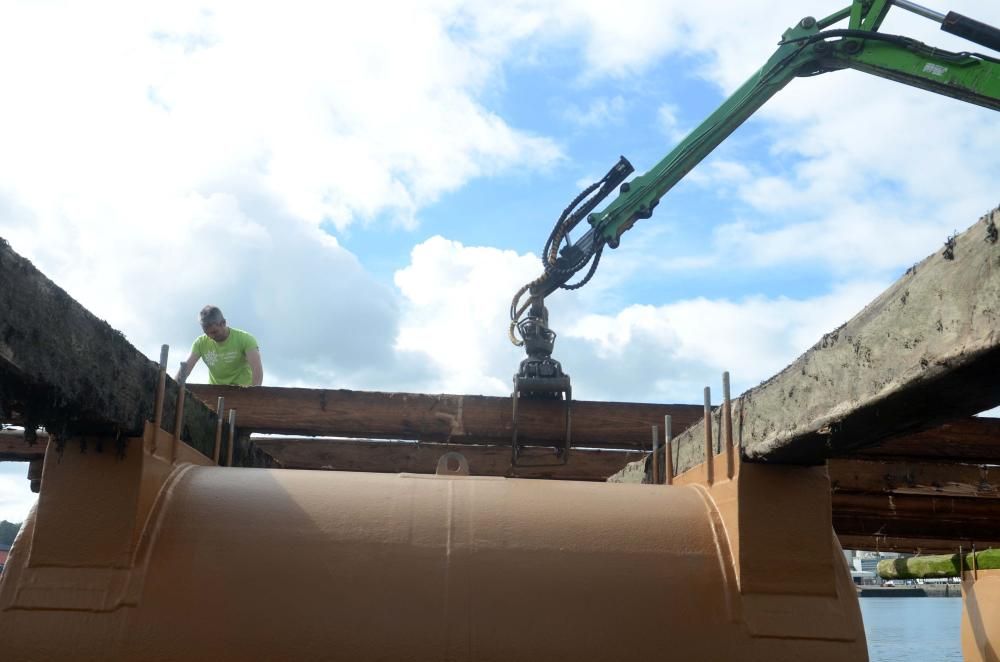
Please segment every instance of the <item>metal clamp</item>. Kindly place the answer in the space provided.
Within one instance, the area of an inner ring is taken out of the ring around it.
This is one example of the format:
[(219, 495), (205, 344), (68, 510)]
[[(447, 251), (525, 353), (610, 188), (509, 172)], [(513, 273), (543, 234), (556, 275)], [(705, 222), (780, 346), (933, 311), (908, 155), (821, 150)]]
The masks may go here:
[[(513, 414), (512, 449), (511, 463), (513, 467), (532, 467), (561, 466), (567, 464), (571, 442), (571, 413), (572, 393), (569, 376), (546, 378), (533, 378), (525, 379), (519, 375), (514, 377), (514, 388), (512, 396)], [(562, 446), (556, 449), (557, 462), (525, 462), (521, 452), (521, 445), (519, 441), (518, 424), (519, 419), (518, 404), (522, 394), (529, 397), (545, 397), (551, 399), (562, 399), (565, 403), (565, 432)]]
[[(569, 375), (564, 373), (559, 362), (551, 357), (556, 335), (547, 325), (547, 312), (541, 299), (535, 299), (527, 316), (517, 324), (527, 355), (520, 365), (518, 373), (513, 378), (514, 386), (512, 395), (513, 417), (511, 468), (521, 466), (559, 466), (567, 464), (571, 440), (571, 410), (572, 394)], [(519, 417), (518, 404), (522, 396), (534, 399), (565, 400), (565, 433), (562, 447), (556, 450), (557, 462), (525, 463), (522, 458), (518, 430)]]

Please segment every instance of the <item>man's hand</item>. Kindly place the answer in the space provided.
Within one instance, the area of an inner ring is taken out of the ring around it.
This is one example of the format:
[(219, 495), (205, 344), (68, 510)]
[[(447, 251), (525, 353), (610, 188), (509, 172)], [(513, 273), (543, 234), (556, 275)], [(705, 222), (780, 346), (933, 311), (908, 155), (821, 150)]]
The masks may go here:
[(178, 383), (185, 383), (187, 378), (197, 363), (200, 357), (197, 353), (193, 352), (186, 361), (182, 361), (179, 369), (175, 378)]

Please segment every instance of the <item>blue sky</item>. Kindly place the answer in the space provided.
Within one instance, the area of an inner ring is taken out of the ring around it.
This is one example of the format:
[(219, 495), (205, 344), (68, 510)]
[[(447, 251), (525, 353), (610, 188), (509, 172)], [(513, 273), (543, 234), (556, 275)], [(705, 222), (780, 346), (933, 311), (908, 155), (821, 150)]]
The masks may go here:
[[(198, 332), (196, 312), (205, 302), (220, 305), (232, 325), (255, 333), (261, 344), (267, 384), (393, 391), (506, 394), (521, 353), (506, 341), (507, 308), (515, 289), (539, 273), (538, 255), (556, 217), (575, 195), (625, 154), (641, 173), (654, 164), (765, 61), (783, 31), (805, 15), (826, 16), (842, 6), (825, 0), (696, 4), (679, 0), (623, 0), (619, 2), (428, 0), (411, 2), (253, 4), (180, 2), (153, 8), (131, 4), (5, 3), (0, 10), (0, 55), (6, 63), (0, 124), (0, 237), (152, 359), (167, 342), (175, 367)], [(663, 199), (654, 216), (626, 234), (586, 289), (549, 298), (557, 351), (580, 399), (699, 403), (702, 385), (715, 385), (728, 369), (738, 393), (782, 369), (827, 331), (847, 320), (910, 266), (998, 203), (1000, 124), (993, 112), (850, 71), (794, 81)], [(883, 29), (954, 50), (982, 50), (940, 32), (935, 24), (894, 8)], [(27, 507), (23, 466), (0, 465), (0, 518), (17, 518)], [(1000, 4), (958, 0), (945, 7), (989, 23), (1000, 24)]]

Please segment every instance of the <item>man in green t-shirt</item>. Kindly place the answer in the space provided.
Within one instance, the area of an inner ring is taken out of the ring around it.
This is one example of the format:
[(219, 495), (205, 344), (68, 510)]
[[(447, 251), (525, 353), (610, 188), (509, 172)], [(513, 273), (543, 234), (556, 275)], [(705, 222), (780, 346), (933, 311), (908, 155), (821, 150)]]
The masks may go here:
[(194, 341), (189, 359), (182, 364), (177, 376), (178, 382), (186, 378), (201, 357), (209, 368), (210, 384), (221, 384), (247, 386), (261, 386), (263, 378), (263, 371), (261, 357), (256, 339), (250, 334), (239, 329), (228, 327), (221, 310), (217, 306), (207, 305), (200, 312), (200, 323), (204, 333)]

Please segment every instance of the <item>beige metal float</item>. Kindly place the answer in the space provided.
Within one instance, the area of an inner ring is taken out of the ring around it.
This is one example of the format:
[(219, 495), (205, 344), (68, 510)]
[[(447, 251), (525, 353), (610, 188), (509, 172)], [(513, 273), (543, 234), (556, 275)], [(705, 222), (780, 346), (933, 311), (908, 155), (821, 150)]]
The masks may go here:
[(967, 662), (997, 662), (1000, 658), (1000, 570), (993, 569), (987, 570), (973, 569), (962, 574), (962, 586), (963, 608), (961, 628), (962, 649), (963, 657)]
[(735, 466), (723, 454), (715, 458), (714, 485), (707, 484), (704, 465), (676, 478), (673, 485), (621, 485), (466, 476), (460, 458), (444, 458), (438, 476), (221, 468), (150, 423), (143, 438), (67, 443), (61, 453), (49, 442), (39, 501), (14, 545), (0, 589), (0, 633), (5, 659), (62, 660), (646, 660), (863, 660), (868, 657), (857, 598), (829, 520), (830, 490), (824, 468)]

